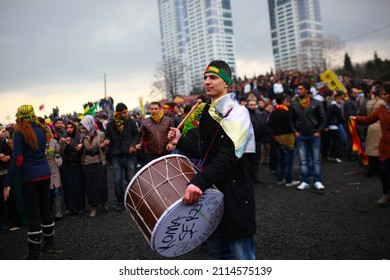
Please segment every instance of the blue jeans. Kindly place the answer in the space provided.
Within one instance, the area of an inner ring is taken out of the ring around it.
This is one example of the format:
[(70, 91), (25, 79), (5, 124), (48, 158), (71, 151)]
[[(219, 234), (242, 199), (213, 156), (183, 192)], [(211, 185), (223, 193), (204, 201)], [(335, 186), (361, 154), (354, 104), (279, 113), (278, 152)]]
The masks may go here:
[(208, 259), (213, 260), (255, 260), (255, 252), (254, 239), (253, 235), (249, 235), (241, 238), (233, 238), (221, 236), (220, 234), (214, 232), (208, 239)]
[(124, 200), (124, 191), (123, 184), (128, 184), (135, 174), (135, 160), (133, 156), (121, 157), (117, 157), (113, 156), (111, 160), (112, 164), (114, 180), (114, 186), (117, 202), (123, 204)]
[(276, 156), (277, 164), (276, 168), (277, 180), (279, 182), (283, 181), (284, 177), (283, 171), (284, 169), (285, 175), (286, 183), (291, 183), (293, 180), (292, 173), (294, 154), (294, 149), (290, 149), (287, 147), (276, 143)]
[(315, 136), (304, 136), (300, 135), (296, 140), (298, 152), (300, 163), (301, 181), (302, 181), (308, 184), (310, 183), (310, 175), (311, 173), (315, 182), (322, 182), (321, 173), (321, 137)]

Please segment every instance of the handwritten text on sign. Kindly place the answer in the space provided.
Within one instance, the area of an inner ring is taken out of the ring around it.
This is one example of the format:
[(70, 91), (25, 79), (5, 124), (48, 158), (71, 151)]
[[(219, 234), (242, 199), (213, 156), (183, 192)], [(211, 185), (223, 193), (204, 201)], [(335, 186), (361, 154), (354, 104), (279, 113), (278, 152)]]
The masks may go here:
[(206, 191), (197, 204), (193, 206), (188, 206), (181, 204), (169, 213), (169, 211), (164, 215), (156, 226), (155, 230), (152, 237), (153, 241), (152, 248), (158, 253), (163, 256), (173, 257), (181, 255), (190, 251), (203, 243), (208, 238), (218, 225), (222, 216), (223, 210), (223, 195), (219, 192), (208, 192)]

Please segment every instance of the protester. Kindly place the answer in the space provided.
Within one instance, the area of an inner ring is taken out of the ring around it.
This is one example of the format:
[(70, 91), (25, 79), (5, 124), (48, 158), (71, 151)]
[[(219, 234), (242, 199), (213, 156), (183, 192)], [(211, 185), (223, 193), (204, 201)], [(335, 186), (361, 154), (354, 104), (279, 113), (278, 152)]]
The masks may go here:
[(335, 96), (333, 101), (332, 101), (328, 110), (327, 111), (327, 120), (326, 129), (329, 133), (329, 137), (328, 141), (330, 142), (329, 148), (330, 147), (328, 160), (333, 162), (342, 163), (341, 156), (341, 144), (342, 142), (340, 130), (340, 126), (345, 125), (345, 120), (342, 114), (341, 108), (340, 108), (342, 101), (343, 91), (338, 91)]
[(103, 151), (104, 144), (103, 144), (105, 136), (103, 132), (96, 130), (94, 117), (90, 115), (85, 115), (80, 122), (80, 128), (82, 136), (81, 143), (76, 146), (76, 150), (80, 150), (83, 148), (82, 162), (84, 173), (84, 182), (86, 189), (86, 193), (88, 202), (91, 207), (90, 217), (93, 218), (97, 215), (98, 206), (102, 205), (105, 211), (109, 211), (108, 198), (107, 167), (106, 166), (106, 157)]
[(124, 184), (126, 187), (135, 174), (136, 162), (135, 156), (136, 150), (135, 146), (139, 140), (139, 132), (136, 124), (129, 116), (128, 109), (126, 105), (122, 103), (118, 103), (116, 106), (116, 111), (113, 119), (107, 125), (105, 137), (106, 137), (103, 143), (103, 147), (108, 146), (113, 170), (114, 180), (114, 187), (116, 198), (115, 211), (124, 211)]
[(249, 99), (248, 102), (247, 109), (248, 109), (252, 125), (254, 130), (256, 146), (255, 164), (254, 181), (258, 183), (262, 183), (266, 182), (261, 178), (261, 166), (262, 142), (263, 130), (264, 124), (261, 118), (261, 114), (257, 109), (256, 99)]
[(76, 125), (73, 121), (69, 120), (65, 123), (66, 136), (60, 139), (61, 152), (63, 159), (63, 163), (61, 167), (61, 182), (62, 180), (64, 198), (65, 208), (68, 214), (73, 215), (82, 214), (85, 207), (85, 188), (84, 183), (83, 170), (81, 162), (82, 154), (81, 150), (76, 150), (76, 146), (80, 143), (81, 138)]
[[(61, 190), (62, 185), (60, 172), (59, 167), (62, 163), (62, 159), (60, 155), (60, 146), (56, 139), (53, 138), (55, 134), (51, 133), (51, 138), (46, 146), (46, 158), (48, 162), (51, 171), (50, 190), (50, 201), (52, 212), (53, 217), (59, 221), (62, 217), (62, 197)], [(42, 120), (41, 124), (44, 123), (43, 117)]]
[(378, 147), (379, 155), (379, 166), (380, 178), (382, 185), (382, 190), (383, 194), (377, 202), (378, 205), (383, 206), (390, 202), (390, 135), (390, 82), (384, 83), (379, 92), (381, 97), (385, 102), (385, 104), (381, 104), (378, 109), (373, 112), (367, 116), (352, 116), (351, 118), (356, 121), (357, 124), (366, 125), (372, 124), (380, 120), (381, 135)]
[[(3, 192), (4, 181), (8, 172), (8, 166), (11, 159), (9, 146), (7, 145), (7, 141), (6, 137), (0, 137), (0, 188)], [(12, 201), (8, 200), (6, 203), (1, 197), (0, 202), (0, 222), (1, 230), (8, 230), (10, 227), (11, 219), (11, 215), (13, 206)]]
[(255, 143), (254, 133), (248, 110), (239, 104), (235, 97), (235, 92), (228, 93), (228, 89), (231, 79), (231, 69), (225, 61), (216, 60), (211, 62), (206, 69), (204, 75), (204, 88), (211, 102), (205, 106), (200, 119), (199, 128), (199, 140), (195, 133), (189, 133), (184, 137), (180, 137), (180, 131), (173, 127), (168, 136), (176, 144), (178, 149), (190, 157), (200, 158), (203, 163), (200, 167), (202, 171), (190, 180), (183, 198), (184, 203), (191, 205), (196, 204), (203, 192), (214, 184), (224, 195), (224, 212), (221, 223), (208, 240), (208, 251), (209, 259), (255, 259), (254, 235), (256, 230), (256, 221), (253, 182)]
[[(357, 102), (358, 90), (357, 88), (351, 88), (348, 92), (348, 98), (344, 103), (343, 111), (345, 120), (348, 120), (350, 116), (356, 116), (358, 113), (358, 106)], [(351, 135), (347, 126), (347, 124), (345, 124), (345, 130), (347, 139), (346, 146), (347, 159), (350, 161), (354, 161), (356, 159), (353, 154), (352, 151), (352, 140)]]
[(164, 115), (161, 106), (160, 102), (152, 102), (149, 109), (150, 111), (150, 118), (146, 118), (141, 121), (140, 136), (140, 140), (136, 147), (139, 150), (144, 149), (145, 153), (145, 159), (144, 163), (146, 164), (153, 160), (165, 155), (169, 154), (168, 150), (168, 146), (169, 140), (167, 139), (167, 135), (170, 129), (174, 125), (171, 117)]
[(14, 144), (11, 161), (6, 179), (4, 183), (4, 201), (8, 200), (11, 187), (18, 172), (21, 177), (21, 186), (23, 193), (28, 215), (28, 229), (27, 236), (29, 247), (28, 259), (39, 259), (40, 255), (42, 239), (42, 232), (44, 237), (43, 252), (53, 252), (54, 246), (53, 235), (54, 237), (54, 223), (49, 210), (49, 192), (51, 172), (45, 156), (45, 147), (50, 138), (50, 132), (44, 129), (38, 122), (32, 105), (23, 105), (18, 108), (16, 115), (16, 124), (14, 134)]
[(275, 141), (276, 155), (276, 164), (277, 185), (285, 185), (288, 187), (296, 186), (300, 182), (294, 180), (292, 172), (293, 168), (295, 144), (294, 135), (294, 131), (291, 124), (291, 115), (289, 109), (290, 104), (288, 98), (285, 94), (281, 93), (275, 97), (276, 103), (277, 104), (270, 115), (267, 125), (271, 130)]
[(310, 85), (307, 83), (298, 83), (298, 98), (291, 103), (292, 118), (292, 122), (295, 134), (299, 158), (300, 163), (301, 183), (296, 189), (300, 190), (308, 189), (310, 186), (310, 174), (313, 174), (314, 186), (317, 190), (322, 190), (326, 187), (322, 184), (321, 165), (321, 133), (326, 124), (326, 116), (323, 106), (321, 102), (310, 97)]
[[(368, 158), (368, 163), (365, 168), (365, 176), (370, 177), (374, 172), (379, 170), (379, 152), (378, 147), (381, 137), (381, 131), (380, 122), (378, 121), (374, 123), (367, 126), (367, 131), (366, 135), (364, 149), (365, 147), (365, 152)], [(386, 102), (379, 96), (380, 92), (380, 86), (378, 85), (372, 87), (373, 99), (367, 102), (366, 109), (367, 115), (371, 114), (379, 108), (382, 104), (386, 106)]]

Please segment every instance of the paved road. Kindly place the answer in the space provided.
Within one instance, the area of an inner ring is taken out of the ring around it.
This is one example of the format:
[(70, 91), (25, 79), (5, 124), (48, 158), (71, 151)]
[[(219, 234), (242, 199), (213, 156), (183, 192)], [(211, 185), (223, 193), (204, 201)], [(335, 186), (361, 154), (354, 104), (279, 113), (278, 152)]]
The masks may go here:
[[(323, 182), (326, 187), (325, 192), (317, 192), (312, 189), (301, 191), (276, 184), (276, 178), (264, 166), (263, 175), (266, 183), (256, 185), (257, 216), (258, 228), (256, 236), (256, 259), (282, 260), (291, 259), (297, 260), (316, 259), (328, 260), (351, 259), (390, 259), (390, 204), (385, 207), (376, 207), (376, 201), (382, 193), (378, 176), (367, 178), (363, 177), (363, 169), (355, 162), (331, 163), (323, 161)], [(149, 260), (164, 259), (152, 251), (137, 227), (126, 212), (118, 213), (112, 210), (106, 213), (100, 212), (95, 219), (88, 218), (88, 212), (79, 216), (67, 216), (56, 223), (56, 243), (64, 252), (58, 255), (43, 255), (42, 259), (62, 259), (67, 260), (102, 259), (125, 260), (145, 259)], [(27, 253), (26, 227), (12, 232), (4, 231), (0, 233), (0, 259), (18, 259)], [(193, 251), (177, 259), (207, 259), (207, 245), (202, 245)], [(110, 203), (114, 205), (114, 196), (110, 182)], [(298, 179), (298, 169), (295, 163), (294, 173)], [(108, 179), (112, 182), (112, 173), (110, 169)]]

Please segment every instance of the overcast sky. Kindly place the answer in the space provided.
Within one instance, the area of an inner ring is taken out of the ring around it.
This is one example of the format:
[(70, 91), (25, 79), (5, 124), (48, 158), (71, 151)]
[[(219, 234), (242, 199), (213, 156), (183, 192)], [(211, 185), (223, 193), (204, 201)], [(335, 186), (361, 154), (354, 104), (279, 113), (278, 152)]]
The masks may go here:
[[(23, 104), (33, 104), (38, 115), (49, 114), (52, 108), (58, 105), (60, 113), (81, 112), (83, 103), (104, 97), (104, 73), (107, 74), (107, 95), (114, 97), (115, 103), (124, 102), (131, 108), (138, 105), (138, 97), (142, 96), (146, 101), (152, 88), (153, 73), (161, 59), (160, 36), (157, 0), (0, 0), (0, 96), (2, 103), (0, 114), (0, 122), (8, 123), (8, 119), (13, 122), (17, 107)], [(372, 58), (375, 50), (381, 58), (390, 59), (390, 1), (386, 0), (320, 0), (323, 29), (325, 35), (337, 36), (346, 42), (345, 50), (350, 54), (353, 63), (364, 61)], [(237, 70), (239, 76), (252, 76), (268, 72), (273, 65), (268, 8), (268, 0), (231, 0), (234, 26)], [(46, 108), (40, 112), (38, 108), (42, 103)]]

